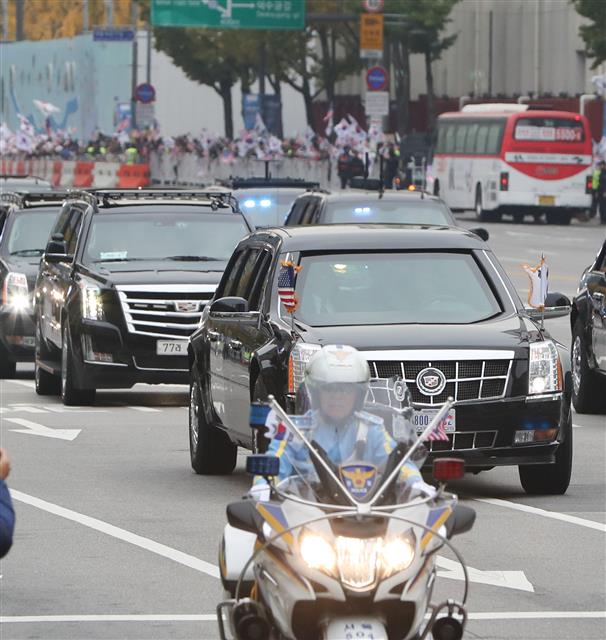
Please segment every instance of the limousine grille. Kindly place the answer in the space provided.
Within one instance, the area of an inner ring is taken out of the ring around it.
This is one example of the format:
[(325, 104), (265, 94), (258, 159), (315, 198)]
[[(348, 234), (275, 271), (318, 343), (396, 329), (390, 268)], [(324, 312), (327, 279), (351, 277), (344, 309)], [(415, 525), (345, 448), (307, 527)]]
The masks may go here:
[(213, 296), (217, 285), (126, 285), (117, 287), (122, 308), (128, 329), (130, 333), (168, 339), (187, 339), (197, 329), (205, 306)]
[[(451, 396), (457, 401), (501, 398), (505, 395), (512, 363), (512, 359), (477, 360), (409, 361), (389, 361), (373, 360), (369, 361), (372, 376), (380, 378), (399, 376), (404, 379), (411, 393), (413, 402), (419, 405), (430, 406), (443, 404)], [(428, 394), (419, 388), (418, 377), (422, 371), (430, 368), (436, 369), (444, 375), (446, 382), (443, 390), (437, 395)]]

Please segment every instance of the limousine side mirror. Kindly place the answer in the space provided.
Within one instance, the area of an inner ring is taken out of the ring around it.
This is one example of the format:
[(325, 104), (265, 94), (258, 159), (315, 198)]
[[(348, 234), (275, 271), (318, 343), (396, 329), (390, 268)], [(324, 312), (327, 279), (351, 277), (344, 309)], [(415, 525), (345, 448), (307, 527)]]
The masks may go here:
[(547, 319), (551, 319), (565, 316), (569, 314), (571, 310), (571, 300), (565, 295), (558, 292), (548, 293), (546, 298), (544, 311), (536, 308), (526, 308), (525, 310), (528, 317), (536, 320)]
[(248, 311), (248, 301), (240, 297), (233, 296), (231, 297), (226, 297), (220, 298), (213, 302), (210, 307), (210, 314), (219, 313), (243, 313)]
[(67, 251), (67, 243), (64, 239), (63, 234), (57, 233), (59, 234), (53, 234), (46, 247), (45, 256), (48, 263), (56, 263), (66, 261), (71, 259), (71, 256), (68, 256)]
[(479, 227), (477, 228), (471, 228), (470, 231), (481, 238), (482, 240), (487, 241), (489, 240), (489, 231), (484, 228)]

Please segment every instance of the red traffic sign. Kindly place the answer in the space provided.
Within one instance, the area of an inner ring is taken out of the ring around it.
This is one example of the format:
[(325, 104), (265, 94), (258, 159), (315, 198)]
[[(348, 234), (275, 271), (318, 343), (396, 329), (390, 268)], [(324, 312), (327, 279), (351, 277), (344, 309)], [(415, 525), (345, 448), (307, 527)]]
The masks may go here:
[(139, 103), (148, 104), (155, 101), (156, 93), (155, 89), (152, 84), (146, 83), (142, 83), (136, 86), (134, 98)]
[(363, 6), (364, 10), (373, 13), (382, 11), (384, 6), (384, 0), (363, 0)]
[(388, 72), (383, 66), (373, 66), (368, 69), (366, 76), (367, 89), (370, 91), (382, 91), (386, 89), (388, 85)]

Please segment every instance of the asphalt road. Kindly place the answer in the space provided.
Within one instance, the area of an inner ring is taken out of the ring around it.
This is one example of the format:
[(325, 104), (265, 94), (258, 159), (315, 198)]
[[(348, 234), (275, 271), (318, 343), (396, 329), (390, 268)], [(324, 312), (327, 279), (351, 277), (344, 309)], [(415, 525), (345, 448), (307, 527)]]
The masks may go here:
[[(39, 398), (34, 393), (31, 367), (20, 367), (18, 380), (0, 382), (0, 439), (14, 462), (9, 482), (14, 494), (18, 520), (14, 548), (0, 566), (0, 637), (4, 640), (27, 638), (62, 639), (217, 638), (215, 608), (223, 593), (217, 577), (217, 548), (224, 522), (224, 505), (245, 493), (250, 482), (243, 469), (244, 451), (235, 474), (229, 477), (194, 476), (189, 467), (187, 432), (187, 388), (139, 386), (130, 391), (100, 392), (94, 408), (64, 408), (56, 398)], [(498, 469), (466, 478), (452, 487), (479, 512), (475, 528), (456, 543), (472, 570), (468, 638), (534, 640), (604, 640), (606, 636), (606, 417), (594, 415), (574, 415), (574, 474), (567, 495), (560, 497), (528, 497), (522, 491), (515, 468)], [(557, 227), (542, 225), (487, 224), (491, 244), (523, 296), (528, 284), (520, 264), (535, 264), (542, 250), (551, 269), (551, 288), (573, 296), (579, 276), (604, 239), (604, 228), (594, 224)], [(462, 585), (445, 554), (441, 567), (440, 594), (458, 597)], [(554, 336), (569, 346), (570, 332), (566, 318), (548, 322)], [(470, 217), (462, 216), (464, 226), (478, 226)]]

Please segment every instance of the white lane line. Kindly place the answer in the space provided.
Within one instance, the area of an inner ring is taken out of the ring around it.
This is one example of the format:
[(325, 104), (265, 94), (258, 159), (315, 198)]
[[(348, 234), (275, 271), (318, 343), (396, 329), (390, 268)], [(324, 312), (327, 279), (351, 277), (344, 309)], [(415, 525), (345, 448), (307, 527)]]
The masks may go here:
[(561, 521), (600, 531), (606, 533), (606, 524), (601, 523), (558, 512), (554, 512), (523, 504), (508, 501), (500, 499), (480, 498), (473, 498), (473, 500), (502, 507), (520, 511), (543, 517)]
[(147, 538), (138, 535), (95, 518), (77, 512), (43, 500), (16, 490), (10, 489), (13, 499), (80, 524), (105, 534), (129, 543), (193, 569), (197, 570), (215, 578), (219, 578), (219, 570), (217, 566)]
[(216, 614), (171, 614), (129, 615), (114, 614), (110, 615), (52, 615), (30, 616), (0, 616), (0, 624), (9, 623), (43, 623), (57, 622), (61, 623), (68, 622), (144, 622), (167, 621), (171, 622), (210, 621), (216, 622)]
[(130, 406), (129, 408), (137, 411), (144, 412), (160, 412), (160, 410), (159, 409), (143, 406)]
[(4, 418), (4, 420), (22, 427), (21, 429), (10, 429), (12, 432), (63, 440), (72, 441), (81, 433), (82, 429), (72, 429), (50, 428), (44, 425), (20, 418)]
[(35, 384), (34, 381), (26, 380), (8, 379), (1, 381), (5, 383), (10, 383), (26, 387), (31, 389), (35, 388)]
[[(0, 616), (0, 624), (11, 623), (54, 623), (77, 622), (153, 622), (157, 621), (178, 622), (216, 622), (216, 614), (135, 614), (131, 615), (125, 614), (110, 614), (108, 615), (52, 615), (30, 616)], [(515, 612), (482, 612), (468, 613), (468, 620), (487, 620), (570, 619), (606, 619), (606, 611), (517, 611)]]

